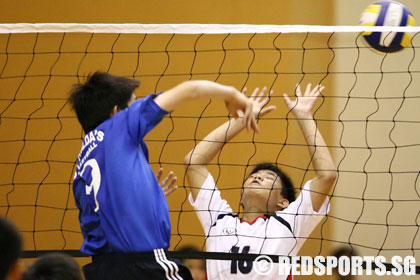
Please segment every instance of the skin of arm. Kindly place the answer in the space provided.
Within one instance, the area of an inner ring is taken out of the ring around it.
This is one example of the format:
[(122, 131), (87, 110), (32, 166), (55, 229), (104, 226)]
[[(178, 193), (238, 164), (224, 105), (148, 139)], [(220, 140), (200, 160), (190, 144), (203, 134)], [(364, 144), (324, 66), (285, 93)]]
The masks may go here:
[[(188, 153), (184, 159), (184, 163), (187, 170), (187, 175), (191, 188), (191, 193), (194, 200), (195, 200), (199, 192), (209, 173), (207, 166), (218, 153), (225, 143), (229, 141), (245, 128), (245, 123), (239, 119), (231, 119), (231, 120), (221, 125), (210, 133), (196, 146)], [(260, 93), (258, 88), (254, 90), (254, 91), (251, 97), (254, 103), (252, 115), (255, 117), (262, 116), (275, 109), (275, 106), (270, 106), (266, 108), (263, 108), (269, 101), (272, 92), (266, 96), (265, 93), (268, 89), (264, 88)]]
[(247, 129), (253, 129), (257, 132), (259, 131), (255, 119), (253, 112), (253, 102), (235, 88), (230, 86), (225, 86), (214, 82), (202, 80), (194, 80), (192, 81), (186, 81), (164, 92), (156, 97), (155, 100), (156, 104), (166, 111), (171, 112), (186, 102), (200, 98), (208, 98), (223, 99), (229, 112), (236, 118), (241, 117)]
[(316, 174), (310, 185), (312, 205), (315, 211), (319, 211), (327, 195), (331, 194), (332, 189), (337, 175), (336, 168), (325, 142), (317, 127), (312, 111), (313, 106), (317, 98), (325, 87), (318, 85), (311, 89), (311, 84), (308, 84), (305, 92), (303, 96), (299, 85), (297, 86), (296, 93), (296, 100), (292, 101), (286, 94), (283, 95), (287, 105), (297, 120), (303, 134), (311, 156), (314, 169)]

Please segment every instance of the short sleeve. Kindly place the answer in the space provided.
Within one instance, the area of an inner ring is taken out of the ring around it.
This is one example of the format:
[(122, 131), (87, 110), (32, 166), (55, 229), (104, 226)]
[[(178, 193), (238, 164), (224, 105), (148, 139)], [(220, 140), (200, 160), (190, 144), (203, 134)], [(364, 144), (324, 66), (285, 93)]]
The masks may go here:
[(211, 227), (217, 220), (220, 215), (232, 213), (232, 210), (227, 201), (221, 198), (221, 195), (215, 184), (214, 180), (210, 173), (209, 174), (200, 191), (197, 196), (195, 202), (190, 192), (189, 199), (191, 204), (195, 210), (200, 221), (206, 234), (208, 233)]
[(150, 130), (154, 128), (163, 118), (168, 112), (161, 108), (155, 103), (154, 98), (158, 95), (152, 94), (136, 101), (130, 106), (127, 109), (126, 114), (128, 122), (128, 129), (130, 134), (136, 142), (140, 142)]
[(311, 181), (308, 181), (304, 186), (304, 187), (299, 195), (285, 210), (276, 212), (276, 215), (280, 216), (288, 222), (291, 226), (294, 236), (302, 243), (311, 233), (315, 228), (329, 212), (329, 200), (327, 196), (323, 203), (318, 212), (313, 209), (312, 201), (310, 196), (311, 192), (310, 187)]

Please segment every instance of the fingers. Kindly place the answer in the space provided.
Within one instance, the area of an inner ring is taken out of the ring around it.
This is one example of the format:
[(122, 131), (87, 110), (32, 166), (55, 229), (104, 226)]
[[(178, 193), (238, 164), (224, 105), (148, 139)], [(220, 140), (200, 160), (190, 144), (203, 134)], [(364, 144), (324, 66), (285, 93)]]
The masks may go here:
[(301, 93), (300, 84), (296, 84), (296, 88), (295, 92), (296, 96), (301, 96)]
[(273, 106), (270, 106), (266, 108), (262, 109), (259, 115), (259, 116), (263, 116), (268, 113), (272, 111), (276, 110), (276, 106), (272, 105)]
[(266, 93), (267, 89), (267, 87), (264, 87), (262, 91), (260, 93), (257, 99), (257, 101), (261, 102), (261, 101), (264, 97)]
[(253, 93), (252, 93), (250, 98), (254, 100), (255, 100), (258, 94), (259, 88), (258, 87), (254, 89)]
[(270, 90), (269, 94), (265, 96), (266, 97), (262, 100), (262, 104), (264, 105), (269, 104), (267, 103), (271, 100), (270, 99), (274, 92), (273, 90)]
[(285, 93), (284, 92), (283, 96), (286, 103), (289, 107), (293, 107), (294, 102), (292, 102), (288, 95)]
[(254, 103), (250, 100), (248, 100), (246, 108), (244, 113), (243, 114), (246, 129), (249, 131), (251, 129), (252, 129), (257, 132), (259, 132), (259, 128), (256, 121), (253, 107)]
[(174, 175), (175, 174), (171, 171), (167, 176), (161, 183), (161, 185), (162, 187), (167, 185), (169, 180), (171, 180)]
[[(305, 91), (305, 96), (312, 95), (311, 88), (312, 84), (310, 83), (308, 83)], [(315, 86), (314, 90), (316, 88)]]
[[(166, 178), (162, 180), (163, 181), (159, 183), (165, 195), (166, 196), (167, 196), (173, 192), (177, 189), (178, 189), (178, 186), (175, 185), (177, 178), (178, 177), (174, 176), (174, 172), (170, 171)], [(162, 176), (163, 172), (163, 168), (160, 168), (157, 173), (156, 176), (158, 182), (159, 182)]]
[[(325, 87), (319, 84), (317, 85), (312, 89), (311, 90), (312, 84), (310, 83), (308, 83), (304, 94), (305, 97), (315, 97), (319, 96), (322, 91)], [(297, 97), (303, 96), (302, 95), (300, 87), (300, 84), (298, 84), (297, 83), (295, 92)]]
[(177, 180), (177, 177), (174, 176), (174, 177), (170, 179), (167, 183), (167, 187), (164, 188), (164, 192), (165, 196), (167, 196), (173, 192), (177, 189), (178, 189), (178, 185), (177, 187), (175, 184)]
[(252, 108), (253, 106), (252, 102), (248, 102), (248, 103), (245, 109), (244, 116), (244, 120), (246, 127), (247, 130), (249, 130), (251, 126), (251, 121), (253, 116), (252, 112)]
[(255, 117), (252, 117), (252, 120), (250, 125), (253, 130), (258, 133), (260, 132), (259, 127), (255, 119)]
[[(177, 178), (178, 177), (174, 176), (174, 172), (171, 171), (167, 176), (160, 184), (161, 187), (164, 192), (165, 196), (167, 196), (177, 189), (178, 189), (178, 186), (175, 185)], [(163, 170), (162, 168), (161, 170)]]
[[(264, 99), (264, 102), (265, 100), (265, 98), (264, 98), (267, 90), (267, 87), (265, 87), (260, 91), (259, 87), (255, 88), (250, 98), (258, 102), (262, 102), (260, 101)], [(270, 92), (271, 94), (271, 91)]]
[(163, 173), (163, 167), (162, 169), (161, 167), (156, 175), (157, 181), (159, 181)]
[(319, 85), (318, 85), (313, 89), (312, 94), (312, 96), (318, 97), (321, 94), (322, 90), (326, 87)]
[(249, 98), (245, 96), (247, 90), (245, 87), (242, 91), (242, 94), (233, 96), (235, 97), (229, 101), (225, 101), (227, 108), (234, 118), (241, 118), (245, 128), (248, 130), (252, 129), (258, 133), (259, 131), (259, 127), (256, 120), (257, 117), (264, 115), (276, 109), (275, 105), (263, 109), (264, 106), (268, 104), (273, 94), (273, 89), (267, 95), (267, 87), (265, 87), (261, 90), (256, 87), (253, 92)]
[(170, 188), (165, 191), (164, 192), (165, 196), (168, 196), (176, 190), (178, 189), (178, 186), (173, 186), (175, 187)]
[[(310, 83), (308, 83), (306, 87), (306, 88), (304, 96), (318, 96), (320, 92), (324, 89), (324, 86), (323, 86), (319, 84), (316, 86), (311, 90), (312, 84)], [(297, 84), (296, 87), (296, 96), (302, 96), (300, 86), (300, 84)]]
[(319, 96), (322, 91), (325, 87), (319, 84), (315, 86), (311, 91), (311, 88), (312, 84), (310, 83), (309, 82), (306, 88), (305, 95), (306, 96), (312, 96), (316, 97)]

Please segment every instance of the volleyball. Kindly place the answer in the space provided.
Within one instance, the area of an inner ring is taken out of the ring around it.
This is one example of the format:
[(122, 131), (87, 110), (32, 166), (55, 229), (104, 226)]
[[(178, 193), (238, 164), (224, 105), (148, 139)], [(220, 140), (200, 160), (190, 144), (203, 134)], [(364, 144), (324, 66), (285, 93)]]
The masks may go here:
[[(415, 22), (412, 14), (405, 6), (398, 2), (394, 1), (379, 1), (368, 6), (362, 13), (359, 24), (362, 26), (390, 26), (395, 27), (414, 26)], [(383, 53), (392, 53), (400, 51), (411, 44), (411, 34), (402, 32), (364, 32), (363, 35), (364, 40), (367, 45), (377, 51)]]

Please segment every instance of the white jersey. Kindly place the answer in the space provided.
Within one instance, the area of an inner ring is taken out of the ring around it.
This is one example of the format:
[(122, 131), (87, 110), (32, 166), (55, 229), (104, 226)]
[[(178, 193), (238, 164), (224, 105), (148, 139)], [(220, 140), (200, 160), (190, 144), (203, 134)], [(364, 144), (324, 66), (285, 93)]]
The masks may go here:
[[(209, 174), (195, 201), (190, 193), (189, 199), (191, 204), (195, 209), (206, 235), (206, 247), (208, 252), (222, 252), (296, 256), (304, 242), (317, 225), (329, 211), (329, 201), (327, 197), (318, 212), (313, 210), (309, 187), (311, 181), (307, 182), (296, 200), (289, 205), (286, 209), (269, 216), (260, 216), (251, 222), (242, 220), (233, 212), (227, 201), (222, 199), (219, 191), (215, 185), (213, 177)], [(209, 280), (220, 279), (287, 279), (288, 275), (280, 277), (278, 267), (276, 264), (268, 275), (259, 275), (252, 268), (254, 262), (235, 261), (207, 260), (207, 276)]]

